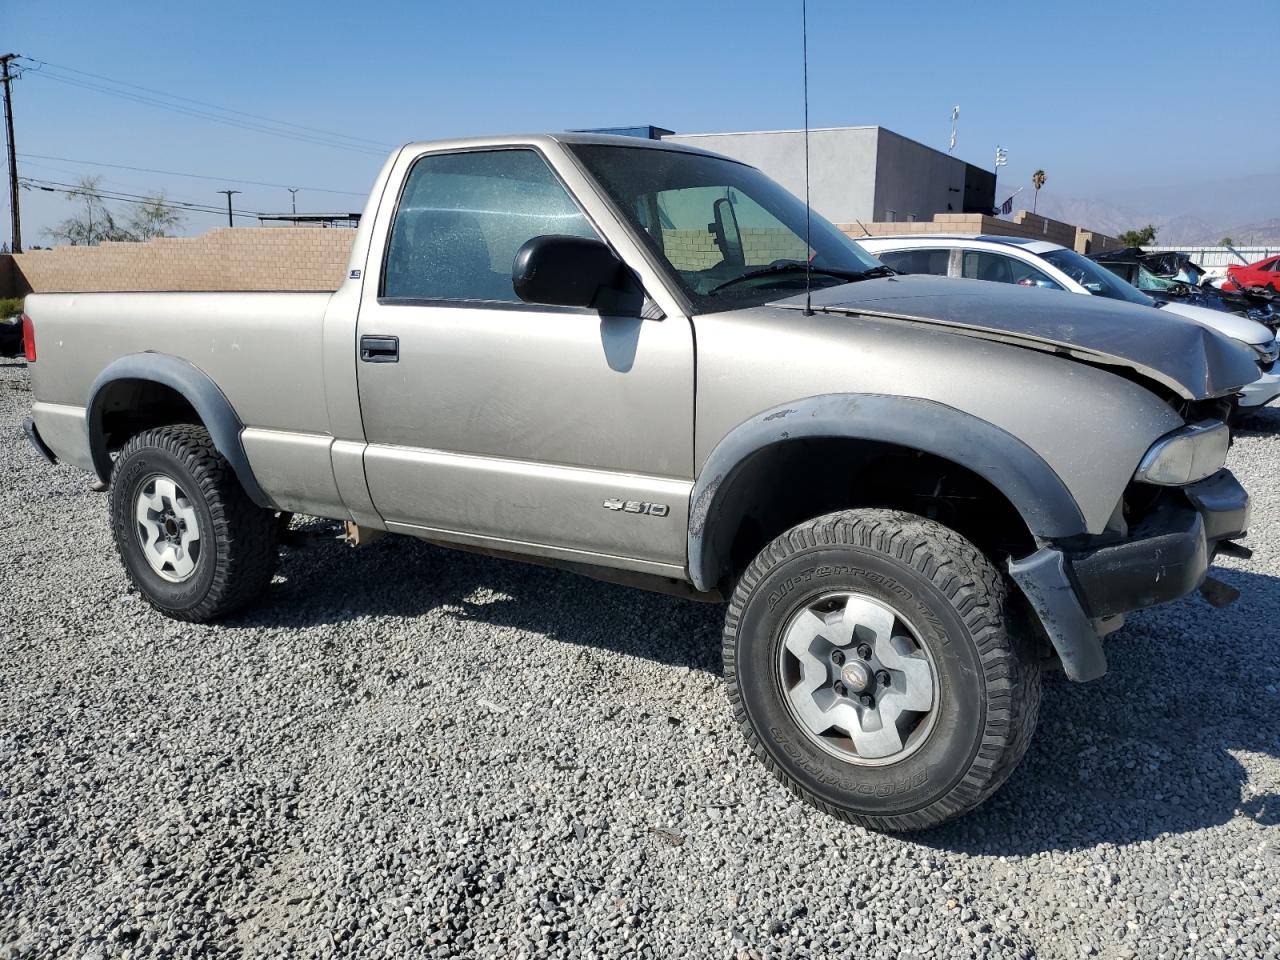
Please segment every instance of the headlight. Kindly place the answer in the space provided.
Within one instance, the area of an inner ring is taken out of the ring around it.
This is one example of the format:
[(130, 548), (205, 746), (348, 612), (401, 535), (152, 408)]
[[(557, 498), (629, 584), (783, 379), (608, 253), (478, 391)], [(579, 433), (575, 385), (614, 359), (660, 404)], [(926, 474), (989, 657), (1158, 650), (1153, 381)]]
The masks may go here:
[(1156, 441), (1143, 457), (1134, 476), (1136, 481), (1159, 485), (1180, 486), (1206, 478), (1222, 468), (1225, 462), (1230, 440), (1230, 433), (1226, 424), (1219, 421), (1204, 421), (1185, 426), (1168, 434)]
[(1260, 365), (1264, 365), (1274, 363), (1280, 355), (1280, 343), (1275, 338), (1269, 342), (1258, 344), (1250, 344), (1257, 355), (1257, 358)]

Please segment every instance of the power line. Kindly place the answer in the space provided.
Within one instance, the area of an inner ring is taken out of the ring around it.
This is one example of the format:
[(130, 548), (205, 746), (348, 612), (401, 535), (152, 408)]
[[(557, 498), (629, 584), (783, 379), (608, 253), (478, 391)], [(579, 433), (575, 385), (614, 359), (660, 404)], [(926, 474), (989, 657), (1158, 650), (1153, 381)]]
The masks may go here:
[(267, 182), (241, 178), (195, 174), (160, 169), (140, 167), (108, 162), (83, 160), (79, 159), (19, 152), (18, 156), (25, 158), (49, 160), (80, 164), (88, 166), (118, 169), (164, 175), (221, 182), (234, 182), (250, 185), (286, 189), (301, 189), (314, 192), (366, 197), (367, 192), (341, 190), (306, 186), (301, 188), (291, 187), (287, 184)]
[(24, 56), (23, 59), (39, 64), (43, 67), (50, 67), (82, 76), (184, 102), (281, 126), (292, 127), (296, 129), (331, 137), (360, 142), (388, 150), (392, 149), (394, 145), (380, 141), (341, 133), (276, 119), (221, 106), (210, 102), (169, 93), (160, 90), (123, 81), (71, 67)]
[(239, 120), (141, 95), (39, 70), (27, 69), (25, 74), (121, 98), (125, 100), (166, 110), (179, 114), (253, 132), (257, 132), (290, 140), (383, 157), (387, 150), (346, 143), (325, 137), (277, 129), (254, 122)]
[[(22, 186), (47, 192), (82, 195), (91, 194), (101, 199), (116, 202), (147, 204), (199, 212), (215, 213), (221, 215), (227, 214), (226, 208), (198, 201), (187, 201), (158, 197), (152, 197), (115, 190), (96, 190), (88, 191), (83, 187), (74, 184), (31, 177), (22, 177), (19, 181)], [(245, 217), (258, 218), (261, 212), (237, 209), (235, 213)]]

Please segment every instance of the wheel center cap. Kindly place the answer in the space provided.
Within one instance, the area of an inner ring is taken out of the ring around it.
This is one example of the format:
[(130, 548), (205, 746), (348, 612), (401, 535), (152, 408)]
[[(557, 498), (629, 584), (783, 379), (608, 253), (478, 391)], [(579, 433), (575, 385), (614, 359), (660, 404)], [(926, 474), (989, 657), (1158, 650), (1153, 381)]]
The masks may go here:
[(867, 666), (859, 661), (849, 661), (842, 667), (840, 674), (841, 680), (853, 693), (862, 693), (870, 686), (871, 675)]

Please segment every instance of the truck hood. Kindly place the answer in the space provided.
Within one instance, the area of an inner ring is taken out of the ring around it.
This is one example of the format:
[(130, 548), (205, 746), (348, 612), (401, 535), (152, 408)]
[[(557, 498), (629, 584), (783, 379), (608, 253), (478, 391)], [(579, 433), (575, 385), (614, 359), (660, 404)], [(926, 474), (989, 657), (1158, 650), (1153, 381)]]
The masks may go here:
[[(1164, 310), (1062, 292), (1023, 288), (1015, 285), (919, 275), (902, 275), (813, 290), (812, 309), (825, 313), (871, 317), (933, 325), (951, 332), (1061, 354), (1094, 364), (1127, 368), (1163, 385), (1185, 399), (1196, 400), (1233, 394), (1260, 375), (1251, 349), (1208, 328)], [(804, 309), (804, 294), (774, 302), (775, 307)]]

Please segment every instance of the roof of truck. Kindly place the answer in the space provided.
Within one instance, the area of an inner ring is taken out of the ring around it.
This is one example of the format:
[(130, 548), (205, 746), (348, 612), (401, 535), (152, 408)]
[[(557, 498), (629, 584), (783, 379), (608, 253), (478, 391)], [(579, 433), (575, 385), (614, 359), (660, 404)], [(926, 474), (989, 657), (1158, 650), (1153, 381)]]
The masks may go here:
[(552, 143), (575, 145), (600, 145), (659, 150), (709, 156), (732, 160), (714, 152), (667, 141), (628, 136), (574, 132), (503, 135), (414, 142), (405, 145), (405, 149), (417, 151), (519, 145), (546, 145)]

